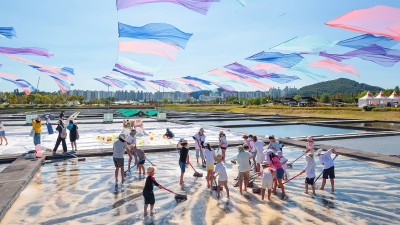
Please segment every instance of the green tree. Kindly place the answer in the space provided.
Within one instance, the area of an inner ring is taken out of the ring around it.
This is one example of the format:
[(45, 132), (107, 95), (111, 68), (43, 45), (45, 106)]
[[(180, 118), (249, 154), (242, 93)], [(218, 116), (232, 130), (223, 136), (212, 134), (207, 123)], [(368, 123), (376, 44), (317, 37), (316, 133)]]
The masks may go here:
[(292, 98), (295, 99), (296, 101), (300, 101), (301, 97), (300, 95), (296, 95)]
[(330, 96), (326, 93), (322, 94), (320, 97), (320, 101), (323, 103), (329, 103), (330, 101)]
[(164, 105), (167, 105), (169, 102), (167, 98), (163, 98), (162, 102), (163, 102)]
[(7, 99), (7, 102), (10, 104), (16, 104), (17, 102), (17, 95), (15, 94), (10, 94)]
[(259, 98), (255, 98), (253, 103), (255, 104), (253, 105), (261, 105), (261, 99)]
[(398, 94), (400, 94), (400, 90), (399, 86), (396, 86), (394, 89), (394, 91)]

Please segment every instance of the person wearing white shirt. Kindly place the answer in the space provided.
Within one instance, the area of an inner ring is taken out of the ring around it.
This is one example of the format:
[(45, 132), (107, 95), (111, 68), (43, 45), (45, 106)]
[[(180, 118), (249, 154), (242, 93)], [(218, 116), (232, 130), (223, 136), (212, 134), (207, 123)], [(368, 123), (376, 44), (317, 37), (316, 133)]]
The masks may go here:
[(229, 191), (227, 183), (228, 178), (225, 166), (224, 165), (222, 162), (223, 158), (221, 154), (216, 155), (216, 159), (218, 163), (215, 167), (214, 174), (218, 174), (219, 176), (218, 180), (217, 193), (217, 198), (220, 198), (220, 191), (222, 186), (224, 186), (227, 194), (227, 198), (229, 198)]
[(199, 157), (201, 154), (203, 164), (204, 164), (204, 160), (203, 151), (204, 144), (206, 137), (204, 134), (204, 129), (202, 128), (200, 128), (198, 133), (196, 133), (193, 137), (193, 138), (195, 142), (196, 158), (198, 164), (199, 162)]
[(319, 149), (316, 154), (319, 158), (320, 163), (322, 164), (324, 168), (323, 173), (323, 178), (320, 190), (324, 190), (325, 185), (326, 183), (326, 179), (330, 178), (331, 188), (331, 192), (334, 192), (334, 182), (335, 176), (334, 167), (334, 163), (332, 158), (331, 155), (333, 153), (337, 155), (337, 153), (335, 149), (330, 149), (323, 154), (323, 150), (321, 149)]
[(214, 170), (215, 154), (214, 150), (211, 147), (209, 143), (207, 143), (206, 148), (204, 151), (204, 157), (206, 162), (207, 178), (207, 187), (211, 189), (212, 188), (213, 174)]
[(239, 172), (239, 186), (240, 194), (242, 194), (242, 185), (244, 180), (244, 189), (247, 193), (247, 186), (249, 181), (250, 175), (250, 167), (249, 160), (253, 157), (251, 153), (247, 151), (246, 152), (242, 146), (239, 146), (238, 149), (239, 152), (237, 156), (237, 160)]
[(314, 141), (312, 136), (307, 136), (306, 141), (307, 141), (306, 146), (306, 150), (310, 150), (309, 151), (310, 154), (314, 154)]
[(131, 155), (129, 155), (128, 166), (128, 171), (130, 172), (132, 158), (134, 157), (135, 159), (135, 164), (139, 163), (138, 162), (138, 160), (136, 152), (136, 136), (136, 131), (134, 128), (132, 131), (131, 129), (130, 135), (126, 138), (126, 142), (130, 152), (131, 152)]
[(308, 185), (311, 185), (314, 197), (316, 195), (315, 191), (315, 187), (314, 182), (316, 174), (315, 173), (316, 164), (313, 157), (314, 154), (309, 153), (309, 154), (306, 155), (306, 165), (305, 169), (301, 172), (301, 174), (306, 173), (305, 184), (305, 194), (308, 194)]
[(264, 160), (265, 158), (263, 146), (264, 144), (263, 142), (258, 140), (256, 136), (254, 136), (253, 139), (254, 144), (254, 148), (256, 151), (256, 166), (257, 164), (256, 168), (256, 172), (260, 172), (261, 164)]
[(8, 141), (6, 137), (5, 130), (5, 128), (1, 121), (0, 122), (0, 145), (2, 145), (3, 143), (3, 139), (4, 139), (6, 143), (4, 144), (6, 145), (8, 145)]

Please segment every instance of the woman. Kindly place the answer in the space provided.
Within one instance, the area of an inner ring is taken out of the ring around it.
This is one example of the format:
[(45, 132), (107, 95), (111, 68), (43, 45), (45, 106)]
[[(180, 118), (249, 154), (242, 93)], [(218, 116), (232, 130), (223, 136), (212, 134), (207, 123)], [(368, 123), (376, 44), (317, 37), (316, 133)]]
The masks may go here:
[(222, 131), (220, 131), (219, 136), (219, 145), (222, 151), (222, 159), (224, 162), (225, 163), (226, 150), (228, 146), (228, 145), (225, 133)]
[(265, 158), (263, 146), (265, 144), (262, 141), (258, 140), (257, 136), (253, 136), (253, 149), (256, 153), (256, 172), (260, 172), (261, 164), (264, 160)]
[[(77, 151), (77, 148), (76, 141), (78, 138), (78, 129), (77, 125), (73, 123), (73, 120), (71, 120), (70, 119), (69, 124), (67, 127), (70, 132), (69, 133), (69, 138), (71, 143), (72, 151), (76, 151)], [(75, 146), (75, 150), (74, 150), (74, 146)]]
[(41, 121), (41, 117), (39, 116), (38, 115), (36, 119), (32, 119), (32, 129), (34, 130), (33, 141), (35, 146), (39, 144), (41, 144), (41, 125), (42, 127)]
[(274, 193), (276, 193), (276, 188), (278, 184), (281, 189), (282, 193), (282, 197), (280, 198), (284, 199), (285, 195), (284, 185), (283, 185), (282, 181), (284, 174), (284, 170), (280, 162), (280, 158), (275, 153), (271, 153), (270, 156), (270, 160), (272, 164), (272, 167), (276, 170), (276, 174), (277, 178), (274, 183), (273, 192)]
[(67, 147), (65, 139), (66, 139), (67, 135), (66, 127), (65, 126), (61, 119), (59, 119), (56, 130), (59, 132), (56, 143), (53, 150), (53, 155), (55, 155), (58, 148), (60, 144), (60, 142), (62, 142), (63, 152), (64, 154), (67, 153)]
[(4, 144), (3, 143), (3, 139), (4, 139), (6, 143), (5, 145), (8, 145), (8, 141), (6, 137), (5, 130), (4, 126), (0, 120), (0, 145)]
[(207, 177), (207, 187), (211, 189), (212, 187), (213, 175), (214, 171), (215, 153), (213, 149), (211, 147), (209, 143), (207, 143), (206, 148), (204, 151), (204, 155), (206, 163)]

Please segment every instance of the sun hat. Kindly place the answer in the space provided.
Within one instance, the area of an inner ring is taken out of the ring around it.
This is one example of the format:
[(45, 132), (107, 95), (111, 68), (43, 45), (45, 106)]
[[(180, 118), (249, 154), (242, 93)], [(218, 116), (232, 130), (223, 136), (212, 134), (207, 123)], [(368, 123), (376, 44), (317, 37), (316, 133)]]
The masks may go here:
[(313, 137), (311, 136), (307, 136), (306, 139), (308, 141), (313, 141)]
[(278, 151), (277, 154), (279, 156), (283, 156), (282, 151)]
[(125, 134), (120, 134), (119, 137), (119, 139), (121, 139), (125, 141), (126, 139), (126, 138)]
[(147, 173), (150, 173), (155, 171), (155, 167), (153, 167), (151, 166), (147, 168)]
[(223, 155), (219, 154), (216, 156), (216, 160), (219, 162), (223, 161), (222, 160), (222, 156)]
[(238, 146), (238, 150), (240, 151), (244, 151), (244, 150), (243, 146)]

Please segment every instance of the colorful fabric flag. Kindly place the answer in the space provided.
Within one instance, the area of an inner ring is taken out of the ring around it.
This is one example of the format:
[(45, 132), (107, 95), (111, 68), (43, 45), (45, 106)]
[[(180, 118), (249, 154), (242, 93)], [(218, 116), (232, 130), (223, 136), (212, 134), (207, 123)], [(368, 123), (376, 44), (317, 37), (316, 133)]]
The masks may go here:
[(324, 51), (320, 52), (319, 55), (328, 58), (338, 61), (348, 60), (354, 57), (373, 62), (382, 66), (389, 67), (394, 65), (400, 61), (400, 50), (384, 48), (377, 45), (372, 45), (365, 47), (352, 51), (342, 54), (330, 54)]
[(292, 81), (300, 79), (298, 76), (291, 76), (280, 74), (270, 73), (272, 74), (268, 74), (268, 78), (267, 76), (266, 78), (278, 83), (283, 84), (292, 82)]
[(0, 77), (4, 77), (13, 79), (17, 79), (18, 77), (16, 75), (4, 73), (0, 72)]
[(144, 4), (166, 2), (172, 3), (183, 6), (193, 11), (206, 15), (212, 3), (221, 1), (219, 0), (117, 0), (117, 9), (119, 10)]
[(322, 60), (316, 61), (309, 64), (310, 66), (319, 67), (327, 69), (336, 73), (349, 73), (354, 75), (359, 76), (359, 74), (354, 66), (349, 64), (345, 64), (334, 60), (328, 59), (324, 59)]
[[(158, 70), (155, 68), (153, 68), (146, 66), (134, 61), (124, 57), (123, 58), (120, 54), (118, 57), (118, 63), (127, 67), (132, 68), (137, 71), (140, 71), (151, 74), (155, 73)], [(126, 72), (128, 72), (127, 70)]]
[(142, 39), (146, 40), (151, 39), (181, 47), (183, 49), (185, 48), (188, 41), (191, 38), (192, 34), (183, 32), (172, 25), (164, 23), (151, 23), (141, 27), (136, 27), (128, 25), (121, 23), (118, 24), (119, 33), (119, 37), (125, 37), (129, 38)]
[(286, 69), (278, 65), (269, 63), (260, 63), (252, 66), (253, 69), (257, 70), (261, 70), (266, 72), (267, 73), (281, 73), (286, 70)]
[(178, 86), (175, 82), (163, 80), (151, 80), (149, 81), (155, 84), (163, 87), (170, 88), (176, 90)]
[(132, 78), (140, 81), (144, 81), (145, 79), (145, 78), (133, 75), (120, 70), (116, 68), (113, 68), (111, 73), (115, 74), (116, 73), (121, 74), (130, 78)]
[(113, 85), (110, 81), (103, 78), (92, 78), (97, 81), (98, 81), (103, 84), (107, 86), (108, 87), (114, 86)]
[(377, 36), (370, 34), (366, 34), (362, 35), (347, 39), (337, 42), (336, 45), (352, 48), (358, 49), (369, 46), (373, 44), (386, 48), (390, 48), (399, 43), (399, 42), (393, 39), (387, 37), (381, 36)]
[(57, 85), (60, 91), (65, 94), (70, 88), (72, 85), (72, 84), (68, 82), (57, 77), (58, 76), (49, 75), (54, 81)]
[(114, 67), (117, 69), (121, 70), (119, 71), (125, 71), (123, 72), (134, 74), (140, 76), (153, 76), (153, 74), (149, 73), (136, 70), (130, 68), (118, 63), (116, 63)]
[(239, 73), (256, 78), (262, 78), (266, 76), (266, 73), (264, 73), (261, 71), (254, 71), (251, 69), (243, 65), (236, 62), (233, 63), (225, 66), (223, 67), (226, 68), (238, 73)]
[(301, 61), (302, 61), (303, 57), (299, 54), (296, 53), (286, 54), (281, 53), (277, 52), (267, 52), (263, 51), (247, 58), (245, 59), (255, 61), (276, 64), (282, 67), (286, 68), (290, 68), (292, 67)]
[(268, 85), (258, 81), (252, 78), (246, 77), (244, 77), (240, 75), (225, 71), (219, 70), (220, 69), (215, 69), (208, 72), (210, 73), (218, 75), (223, 76), (234, 79), (239, 80), (247, 84), (250, 84), (255, 86), (261, 89), (262, 90), (268, 90), (272, 87)]
[(217, 82), (213, 82), (213, 84), (217, 86), (221, 89), (222, 89), (227, 92), (230, 93), (232, 93), (236, 91), (232, 86), (226, 84), (222, 84)]
[(161, 42), (145, 41), (119, 41), (119, 51), (122, 52), (129, 52), (145, 54), (149, 54), (161, 56), (166, 58), (170, 60), (171, 61), (175, 60), (177, 54), (179, 50), (179, 47), (175, 45), (170, 44)]
[(124, 82), (123, 81), (116, 78), (110, 77), (111, 76), (107, 76), (103, 77), (103, 78), (109, 81), (114, 85), (112, 86), (115, 86), (122, 89), (123, 88), (128, 84)]
[(307, 52), (309, 53), (318, 52), (333, 46), (335, 44), (322, 37), (317, 35), (307, 35), (309, 36), (299, 37), (295, 37), (275, 46), (269, 49), (282, 51), (299, 52)]
[(378, 5), (373, 7), (365, 9), (354, 10), (339, 17), (326, 23), (326, 25), (350, 30), (358, 32), (381, 35), (397, 40), (400, 40), (400, 8), (393, 7), (382, 5)]
[(66, 67), (62, 67), (61, 70), (62, 72), (66, 72), (72, 75), (75, 75), (74, 70), (73, 68)]
[(0, 27), (0, 36), (2, 36), (6, 38), (11, 39), (14, 37), (16, 37), (16, 33), (14, 28), (12, 27)]
[(184, 79), (197, 81), (203, 84), (208, 85), (212, 85), (212, 82), (202, 79), (195, 77), (190, 76), (186, 76), (182, 78), (184, 78)]
[(185, 83), (190, 84), (193, 86), (197, 86), (201, 85), (201, 82), (188, 79), (182, 78), (175, 78), (175, 80)]
[(30, 47), (20, 48), (2, 47), (0, 45), (0, 53), (5, 54), (15, 54), (32, 55), (36, 55), (41, 56), (52, 57), (53, 55), (46, 50), (37, 48)]
[(157, 85), (149, 81), (144, 81), (147, 85), (156, 91), (160, 91), (160, 87)]
[(24, 91), (26, 95), (30, 95), (32, 91), (33, 92), (37, 90), (27, 81), (23, 79), (18, 79), (14, 80), (2, 77), (0, 77), (2, 79), (9, 82), (13, 83), (23, 90)]
[(145, 90), (147, 90), (145, 86), (142, 85), (142, 84), (137, 81), (135, 81), (135, 84), (139, 86), (141, 88)]

